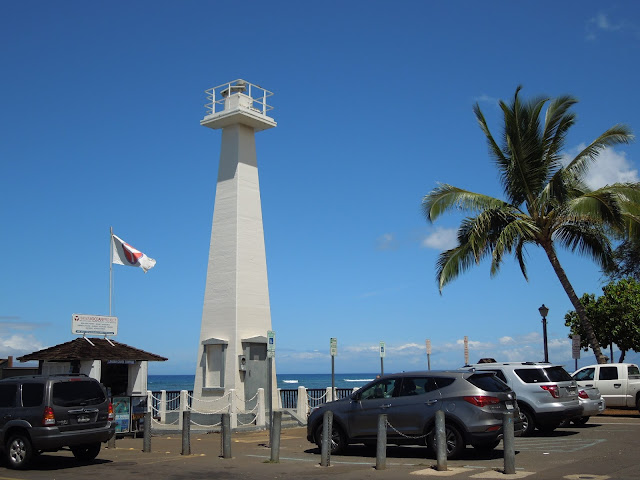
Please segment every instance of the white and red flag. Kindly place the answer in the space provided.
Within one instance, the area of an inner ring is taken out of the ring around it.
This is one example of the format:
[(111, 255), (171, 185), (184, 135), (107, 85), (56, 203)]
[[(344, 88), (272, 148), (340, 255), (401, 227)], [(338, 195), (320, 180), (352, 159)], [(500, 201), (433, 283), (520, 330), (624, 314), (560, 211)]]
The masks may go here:
[(131, 246), (115, 235), (112, 235), (112, 244), (113, 258), (112, 262), (115, 264), (138, 267), (142, 268), (145, 273), (156, 265), (156, 260), (148, 257), (143, 253)]

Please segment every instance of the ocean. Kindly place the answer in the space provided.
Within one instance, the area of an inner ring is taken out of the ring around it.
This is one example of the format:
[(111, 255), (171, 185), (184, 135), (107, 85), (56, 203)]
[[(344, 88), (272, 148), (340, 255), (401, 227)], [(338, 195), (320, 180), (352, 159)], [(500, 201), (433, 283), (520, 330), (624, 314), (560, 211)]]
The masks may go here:
[[(277, 388), (286, 389), (297, 389), (300, 385), (309, 388), (322, 388), (331, 387), (331, 374), (277, 374)], [(195, 375), (148, 375), (147, 389), (153, 391), (166, 390), (170, 391), (175, 390), (193, 390)], [(339, 374), (335, 373), (335, 384), (336, 388), (359, 388), (375, 378), (377, 374), (372, 373)]]

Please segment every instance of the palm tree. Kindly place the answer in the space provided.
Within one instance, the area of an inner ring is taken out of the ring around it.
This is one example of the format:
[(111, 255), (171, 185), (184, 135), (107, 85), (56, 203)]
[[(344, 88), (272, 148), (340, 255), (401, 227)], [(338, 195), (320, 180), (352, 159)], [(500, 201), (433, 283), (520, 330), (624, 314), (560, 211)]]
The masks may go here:
[[(491, 255), (491, 276), (498, 273), (505, 254), (513, 253), (524, 276), (528, 281), (524, 252), (525, 247), (532, 244), (543, 248), (555, 272), (577, 313), (598, 363), (604, 363), (605, 359), (586, 313), (556, 255), (557, 245), (590, 257), (604, 269), (612, 263), (612, 251), (610, 239), (612, 235), (637, 238), (640, 230), (640, 183), (612, 184), (596, 190), (589, 189), (584, 182), (585, 174), (604, 148), (631, 141), (633, 136), (629, 128), (623, 125), (615, 125), (602, 134), (566, 164), (561, 153), (568, 132), (577, 117), (568, 110), (578, 101), (568, 95), (550, 99), (541, 97), (526, 101), (519, 99), (520, 85), (511, 104), (499, 101), (504, 118), (504, 130), (501, 147), (494, 139), (478, 103), (474, 107), (474, 113), (488, 141), (489, 152), (498, 169), (506, 201), (461, 189), (447, 184), (440, 184), (423, 198), (422, 207), (426, 219), (431, 223), (450, 209), (464, 210), (472, 215), (462, 220), (457, 233), (458, 246), (440, 254), (437, 263), (437, 281), (441, 293), (444, 286), (474, 264)], [(545, 117), (541, 119), (541, 110), (548, 103)]]

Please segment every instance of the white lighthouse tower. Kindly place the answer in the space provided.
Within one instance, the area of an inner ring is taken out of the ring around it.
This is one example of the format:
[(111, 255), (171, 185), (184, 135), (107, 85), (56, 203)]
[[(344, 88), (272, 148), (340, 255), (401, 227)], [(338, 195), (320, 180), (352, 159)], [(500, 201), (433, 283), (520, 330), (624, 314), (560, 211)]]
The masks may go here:
[[(276, 122), (266, 114), (272, 109), (266, 101), (273, 93), (240, 79), (207, 90), (209, 101), (207, 115), (200, 121), (201, 125), (214, 129), (222, 129), (222, 137), (201, 328), (194, 388), (194, 406), (201, 402), (210, 402), (227, 394), (233, 388), (240, 408), (253, 409), (258, 388), (268, 390), (267, 333), (271, 328), (271, 320), (265, 248), (259, 182), (254, 133), (277, 126)], [(275, 367), (271, 376), (271, 382), (275, 382)]]

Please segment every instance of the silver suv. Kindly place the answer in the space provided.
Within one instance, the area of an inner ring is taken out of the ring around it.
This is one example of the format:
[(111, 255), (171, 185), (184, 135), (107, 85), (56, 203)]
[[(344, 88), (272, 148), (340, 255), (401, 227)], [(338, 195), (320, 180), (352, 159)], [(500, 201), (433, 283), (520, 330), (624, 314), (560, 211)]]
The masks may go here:
[(107, 441), (115, 434), (115, 421), (113, 409), (104, 388), (99, 382), (84, 375), (56, 375), (52, 376), (34, 376), (16, 377), (0, 380), (0, 449), (4, 451), (9, 468), (25, 469), (35, 452), (56, 451), (68, 446), (76, 458), (82, 461), (92, 460), (99, 454), (101, 443)]
[[(389, 444), (420, 444), (434, 447), (434, 428), (436, 411), (445, 410), (447, 458), (457, 458), (469, 443), (479, 450), (493, 450), (503, 436), (503, 412), (517, 412), (515, 396), (511, 389), (491, 373), (482, 373), (455, 371), (427, 371), (422, 372), (408, 372), (386, 375), (364, 386), (347, 398), (323, 404), (310, 414), (307, 424), (307, 439), (320, 447), (322, 442), (323, 414), (328, 410), (333, 411), (333, 422), (331, 452), (336, 453), (352, 443), (376, 444), (378, 419), (379, 414), (387, 414), (387, 439)], [(518, 435), (523, 425), (517, 414), (514, 426)]]
[(496, 362), (467, 365), (463, 368), (475, 371), (485, 371), (494, 373), (515, 392), (524, 425), (523, 436), (530, 435), (536, 427), (541, 431), (549, 432), (554, 430), (565, 420), (582, 415), (582, 408), (579, 401), (577, 384), (565, 370), (562, 366), (539, 362)]

